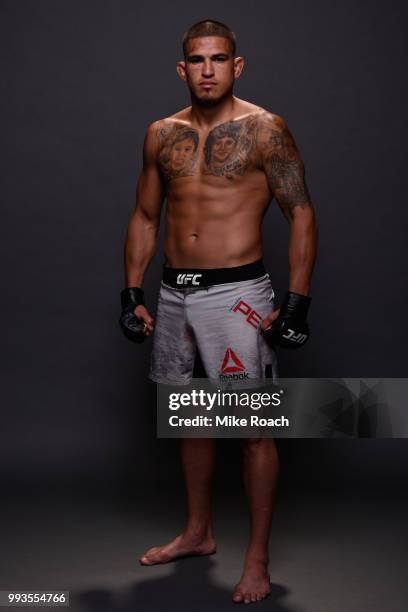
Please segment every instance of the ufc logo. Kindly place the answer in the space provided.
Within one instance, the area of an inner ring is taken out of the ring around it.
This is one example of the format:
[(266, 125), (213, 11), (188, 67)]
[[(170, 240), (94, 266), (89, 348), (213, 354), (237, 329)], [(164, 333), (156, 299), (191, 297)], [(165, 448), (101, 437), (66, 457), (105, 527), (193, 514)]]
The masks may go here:
[(307, 339), (307, 335), (306, 334), (302, 334), (300, 333), (296, 334), (294, 330), (288, 329), (288, 330), (287, 334), (283, 334), (282, 337), (291, 341), (294, 342), (301, 344)]
[(177, 281), (176, 279), (177, 284), (187, 284), (191, 283), (193, 285), (200, 285), (200, 281), (198, 279), (202, 277), (202, 274), (197, 274), (187, 273), (189, 274), (183, 273), (185, 274), (178, 274), (177, 277)]

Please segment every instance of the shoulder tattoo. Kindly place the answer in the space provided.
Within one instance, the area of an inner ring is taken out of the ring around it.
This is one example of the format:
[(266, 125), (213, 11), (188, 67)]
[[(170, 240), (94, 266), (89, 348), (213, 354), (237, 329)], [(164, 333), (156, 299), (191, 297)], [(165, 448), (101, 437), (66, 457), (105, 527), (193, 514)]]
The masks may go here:
[(264, 169), (272, 192), (281, 207), (286, 208), (292, 208), (296, 206), (307, 206), (310, 202), (310, 194), (305, 179), (305, 168), (299, 152), (291, 133), (283, 119), (276, 117), (272, 118), (260, 118), (259, 133), (259, 140)]

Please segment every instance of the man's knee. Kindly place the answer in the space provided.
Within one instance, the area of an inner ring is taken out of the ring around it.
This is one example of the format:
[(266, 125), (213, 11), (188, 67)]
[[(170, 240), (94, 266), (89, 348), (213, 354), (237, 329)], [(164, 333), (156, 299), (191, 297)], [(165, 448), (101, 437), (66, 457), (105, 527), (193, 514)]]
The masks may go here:
[(274, 439), (270, 438), (260, 437), (254, 437), (250, 438), (246, 438), (241, 440), (241, 445), (244, 453), (254, 453), (259, 452), (266, 449), (273, 449), (276, 453), (276, 447)]
[(246, 438), (241, 440), (241, 444), (244, 450), (248, 450), (251, 451), (255, 450), (259, 448), (263, 445), (268, 444), (268, 439), (266, 438), (258, 437), (255, 437), (251, 438)]

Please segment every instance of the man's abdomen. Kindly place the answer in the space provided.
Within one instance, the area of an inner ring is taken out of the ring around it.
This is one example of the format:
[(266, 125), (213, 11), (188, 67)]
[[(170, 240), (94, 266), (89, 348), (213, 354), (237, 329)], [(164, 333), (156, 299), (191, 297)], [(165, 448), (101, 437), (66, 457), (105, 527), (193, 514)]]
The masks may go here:
[(187, 210), (185, 205), (169, 207), (166, 216), (166, 229), (164, 246), (167, 266), (174, 267), (194, 267), (203, 268), (230, 267), (242, 265), (262, 258), (262, 247), (261, 224), (265, 205), (260, 205), (255, 202), (248, 202), (234, 205), (227, 202), (215, 203), (201, 205), (192, 202)]

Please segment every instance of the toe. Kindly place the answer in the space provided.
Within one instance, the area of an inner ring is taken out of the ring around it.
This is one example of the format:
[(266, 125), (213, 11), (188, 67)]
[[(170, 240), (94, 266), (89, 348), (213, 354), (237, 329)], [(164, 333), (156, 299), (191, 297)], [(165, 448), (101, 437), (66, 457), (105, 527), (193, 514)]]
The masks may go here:
[(153, 547), (149, 549), (148, 549), (139, 560), (142, 564), (147, 565), (151, 565), (155, 563), (158, 557), (157, 552), (159, 551), (159, 547)]
[(154, 564), (157, 560), (155, 555), (154, 552), (156, 549), (152, 549), (148, 551), (140, 558), (140, 562), (145, 565), (150, 565)]
[(243, 595), (240, 591), (236, 591), (233, 595), (233, 601), (237, 603), (241, 603), (243, 600)]

